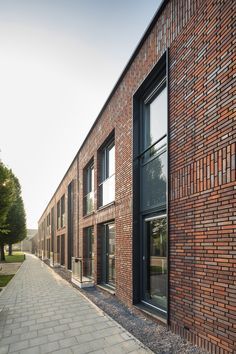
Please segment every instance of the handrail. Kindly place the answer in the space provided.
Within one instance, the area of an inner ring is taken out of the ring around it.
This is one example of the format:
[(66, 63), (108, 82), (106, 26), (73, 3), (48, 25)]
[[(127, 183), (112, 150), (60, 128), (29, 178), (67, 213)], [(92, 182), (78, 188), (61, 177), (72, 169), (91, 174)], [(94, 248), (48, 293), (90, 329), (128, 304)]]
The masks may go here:
[[(159, 142), (167, 136), (167, 134), (164, 135), (156, 141), (151, 145), (148, 147), (138, 155), (133, 158), (133, 160), (138, 159), (147, 152)], [(166, 144), (163, 144), (164, 147)]]
[(108, 177), (99, 184), (99, 187), (105, 183), (107, 181), (112, 178), (115, 174), (115, 171), (113, 174)]

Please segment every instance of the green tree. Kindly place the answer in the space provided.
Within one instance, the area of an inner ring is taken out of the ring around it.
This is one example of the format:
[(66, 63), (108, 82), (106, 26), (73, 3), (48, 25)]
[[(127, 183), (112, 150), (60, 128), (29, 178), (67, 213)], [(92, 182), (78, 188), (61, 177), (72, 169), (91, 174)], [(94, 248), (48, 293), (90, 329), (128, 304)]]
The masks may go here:
[(12, 177), (12, 173), (0, 160), (0, 233), (3, 234), (7, 232), (6, 227), (6, 220), (8, 212), (11, 206), (15, 199), (16, 195), (16, 191), (14, 179)]
[(9, 230), (9, 232), (5, 235), (4, 239), (5, 243), (9, 245), (9, 255), (13, 254), (12, 253), (12, 244), (14, 244), (22, 240), (26, 237), (27, 232), (26, 231), (26, 220), (24, 206), (23, 201), (21, 195), (18, 195), (15, 201), (10, 209), (8, 213), (7, 219), (7, 223)]
[(5, 259), (4, 249), (4, 245), (8, 244), (10, 252), (11, 254), (11, 248), (12, 244), (16, 243), (22, 240), (26, 237), (26, 220), (24, 206), (23, 201), (21, 195), (21, 189), (20, 184), (18, 180), (10, 170), (9, 172), (9, 177), (11, 181), (12, 192), (15, 196), (11, 199), (11, 203), (7, 210), (7, 212), (2, 229), (0, 231), (0, 260), (4, 261)]

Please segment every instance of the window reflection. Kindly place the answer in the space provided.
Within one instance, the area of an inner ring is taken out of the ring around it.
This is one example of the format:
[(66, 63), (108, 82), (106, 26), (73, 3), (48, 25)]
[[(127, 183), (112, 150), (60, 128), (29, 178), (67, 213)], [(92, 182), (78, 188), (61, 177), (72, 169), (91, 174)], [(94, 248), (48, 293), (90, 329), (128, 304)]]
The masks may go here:
[(108, 274), (108, 283), (111, 285), (115, 286), (115, 225), (113, 224), (109, 224), (108, 227), (108, 236), (109, 240), (108, 253), (108, 269), (109, 267)]
[[(167, 91), (166, 86), (158, 95), (155, 99), (144, 106), (145, 111), (144, 120), (144, 129), (145, 133), (144, 144), (144, 149), (145, 149), (152, 145), (167, 134)], [(161, 146), (162, 142), (157, 143), (156, 149)]]
[(91, 213), (94, 209), (94, 167), (92, 163), (85, 171), (85, 191), (84, 202), (85, 214)]
[(85, 249), (84, 266), (84, 275), (89, 278), (93, 279), (94, 275), (94, 231), (93, 227), (88, 227), (90, 228), (85, 229)]
[(146, 290), (145, 297), (148, 302), (164, 311), (168, 310), (167, 309), (167, 228), (166, 217), (163, 217), (147, 222), (147, 233), (146, 235), (148, 248), (147, 248), (146, 279)]
[(100, 189), (101, 187), (101, 197), (102, 205), (105, 205), (111, 203), (115, 198), (115, 175), (113, 175), (101, 184)]
[(102, 206), (110, 203), (114, 201), (115, 199), (115, 148), (114, 141), (112, 141), (103, 149), (101, 154), (102, 158), (102, 164), (101, 168), (102, 172), (100, 187), (100, 205)]
[(166, 203), (166, 192), (167, 170), (167, 152), (165, 151), (164, 153), (156, 157), (145, 164), (142, 169), (142, 203), (144, 209), (160, 205)]

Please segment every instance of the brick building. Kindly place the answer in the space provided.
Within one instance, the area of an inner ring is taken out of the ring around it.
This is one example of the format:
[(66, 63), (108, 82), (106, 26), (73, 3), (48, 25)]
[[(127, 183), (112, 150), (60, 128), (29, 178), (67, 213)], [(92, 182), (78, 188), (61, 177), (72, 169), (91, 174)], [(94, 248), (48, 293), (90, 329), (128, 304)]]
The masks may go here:
[(39, 221), (39, 255), (50, 260), (52, 266), (62, 265), (71, 270), (73, 279), (80, 287), (97, 284), (112, 292), (125, 303), (137, 306), (168, 326), (175, 332), (213, 353), (233, 353), (235, 349), (236, 330), (235, 235), (235, 145), (236, 141), (235, 124), (235, 78), (236, 74), (235, 53), (236, 44), (234, 32), (236, 1), (170, 0), (162, 3), (94, 123), (62, 181), (45, 210)]

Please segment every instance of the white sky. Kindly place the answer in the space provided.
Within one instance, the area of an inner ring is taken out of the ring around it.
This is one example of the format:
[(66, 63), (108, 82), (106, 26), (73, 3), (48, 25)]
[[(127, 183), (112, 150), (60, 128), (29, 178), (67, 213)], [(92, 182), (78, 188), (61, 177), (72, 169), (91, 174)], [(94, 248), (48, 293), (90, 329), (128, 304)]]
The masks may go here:
[(137, 44), (162, 0), (11, 0), (0, 0), (0, 159), (11, 168), (20, 181), (27, 215), (27, 228), (37, 228), (37, 222), (77, 152), (85, 137), (134, 50)]

